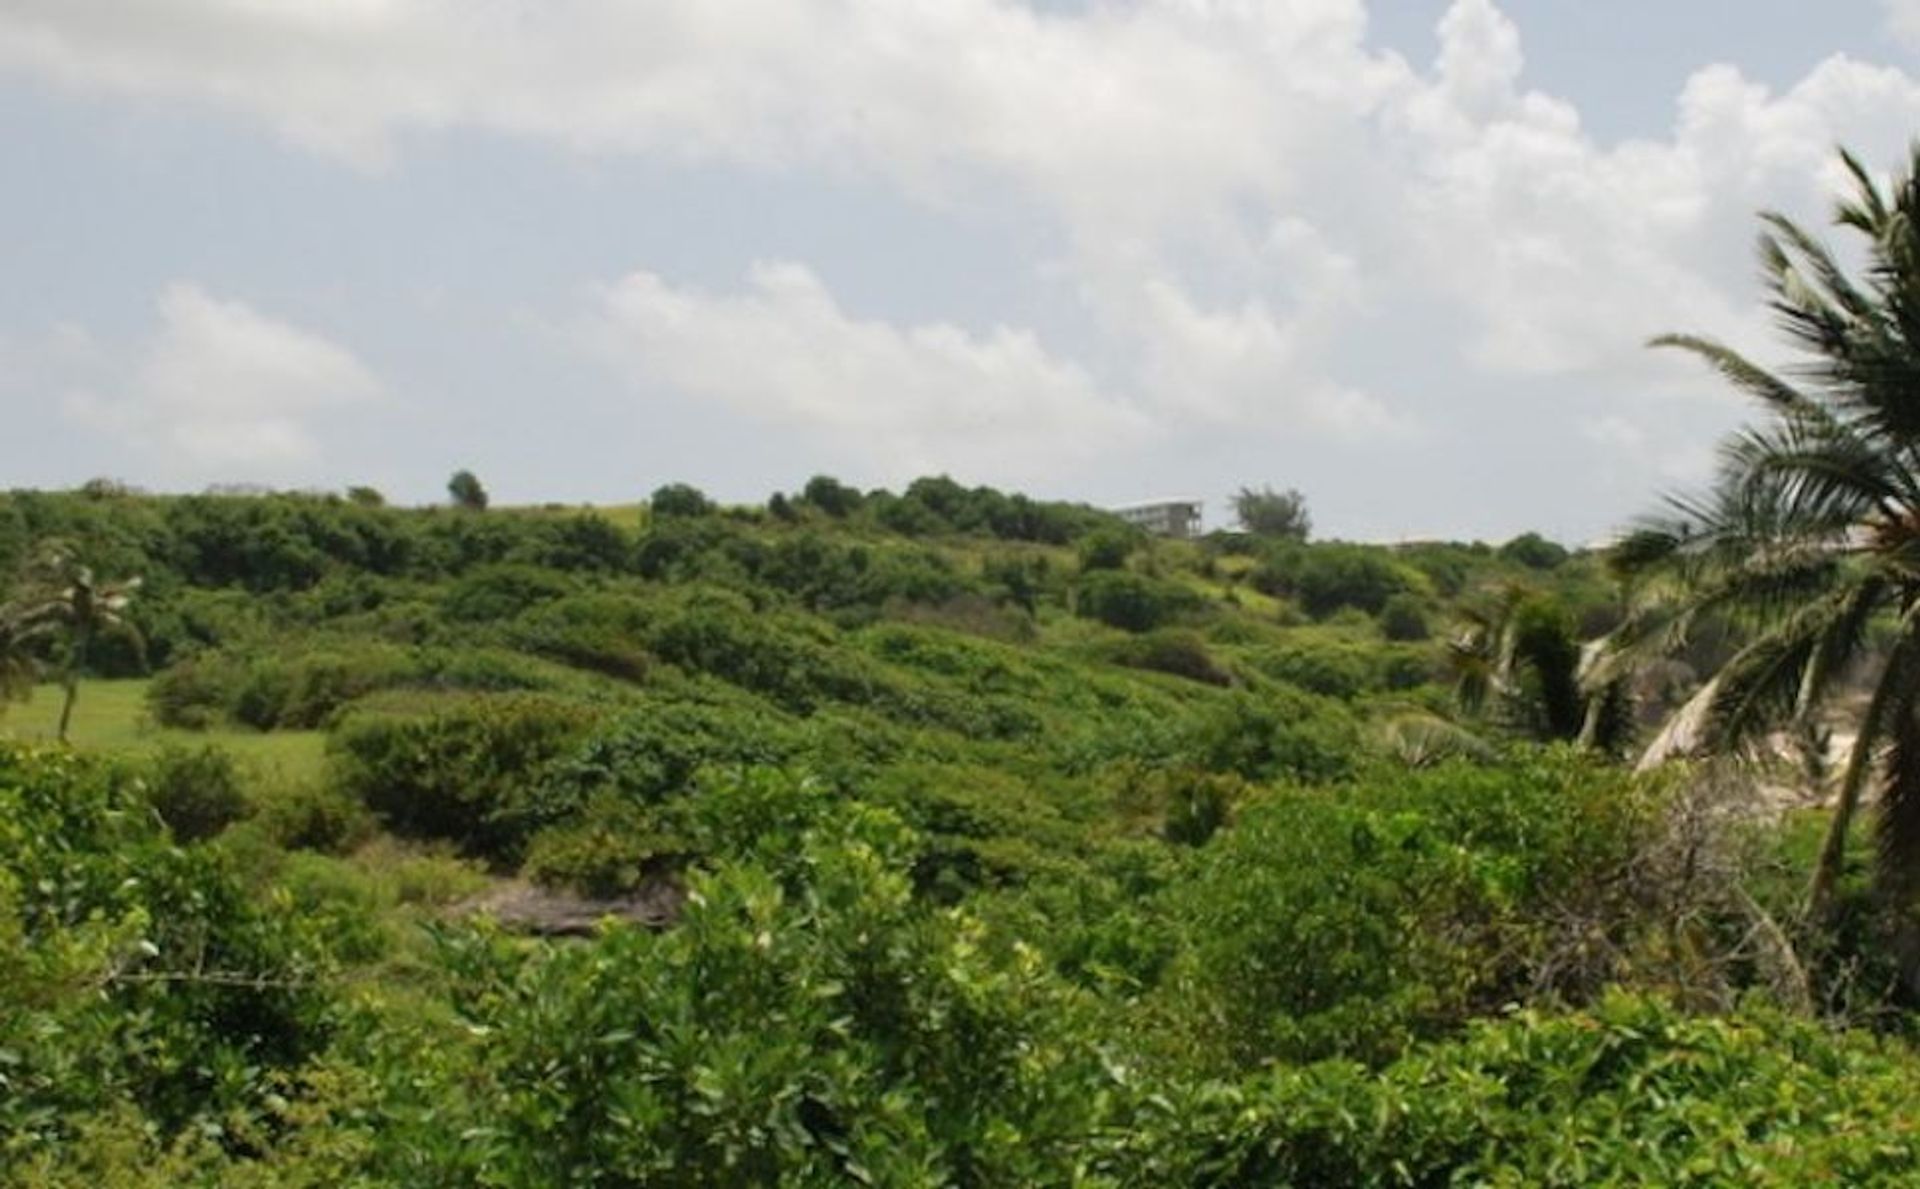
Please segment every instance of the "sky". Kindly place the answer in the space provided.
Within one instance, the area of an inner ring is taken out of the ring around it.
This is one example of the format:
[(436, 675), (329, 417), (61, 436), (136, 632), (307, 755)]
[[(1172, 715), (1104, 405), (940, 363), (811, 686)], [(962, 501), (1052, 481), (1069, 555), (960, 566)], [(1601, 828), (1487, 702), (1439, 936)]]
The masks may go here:
[(1920, 132), (1920, 0), (1451, 0), (0, 0), (0, 487), (67, 487), (101, 476), (164, 492), (238, 483), (332, 490), (367, 483), (400, 502), (440, 501), (454, 469), (475, 470), (498, 503), (630, 502), (673, 480), (747, 503), (823, 472), (871, 488), (932, 474), (1095, 504), (1200, 497), (1217, 525), (1242, 485), (1303, 490), (1322, 537), (1503, 539), (1527, 530), (1588, 542), (1711, 474), (1715, 442), (1750, 411), (1692, 359), (1643, 345), (1663, 330), (1703, 332), (1777, 364), (1752, 255), (1760, 209), (1826, 230), (1843, 143), (1890, 177)]

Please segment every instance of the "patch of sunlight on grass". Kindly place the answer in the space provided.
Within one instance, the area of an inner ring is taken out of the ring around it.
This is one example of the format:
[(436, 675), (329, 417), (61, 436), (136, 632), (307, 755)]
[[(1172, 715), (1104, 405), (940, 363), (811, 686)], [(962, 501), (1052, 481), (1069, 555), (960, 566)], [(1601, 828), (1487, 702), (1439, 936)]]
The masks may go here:
[[(134, 754), (152, 751), (167, 743), (189, 746), (216, 744), (257, 769), (290, 777), (317, 775), (322, 764), (325, 736), (320, 731), (286, 731), (264, 732), (228, 728), (193, 731), (156, 726), (148, 715), (145, 698), (148, 681), (140, 680), (89, 680), (80, 686), (70, 731), (71, 742), (79, 749)], [(30, 700), (0, 707), (0, 737), (38, 741), (54, 740), (64, 694), (58, 684), (37, 685)]]

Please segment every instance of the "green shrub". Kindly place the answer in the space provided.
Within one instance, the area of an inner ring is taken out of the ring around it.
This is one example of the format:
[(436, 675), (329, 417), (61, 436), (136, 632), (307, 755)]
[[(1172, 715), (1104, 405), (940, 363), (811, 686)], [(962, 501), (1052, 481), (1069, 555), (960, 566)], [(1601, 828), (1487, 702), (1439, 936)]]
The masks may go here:
[(370, 838), (378, 827), (369, 809), (358, 799), (330, 783), (303, 780), (283, 782), (259, 798), (256, 823), (276, 845), (289, 850), (310, 850), (341, 855)]
[(1210, 846), (1194, 881), (1169, 887), (1164, 903), (1190, 946), (1163, 987), (1171, 1010), (1198, 1030), (1182, 1039), (1242, 1067), (1339, 1055), (1374, 1061), (1392, 1058), (1416, 1037), (1435, 1035), (1554, 978), (1563, 995), (1591, 994), (1622, 970), (1601, 957), (1631, 952), (1634, 930), (1649, 919), (1625, 877), (1645, 837), (1646, 803), (1619, 773), (1570, 757), (1551, 756), (1502, 768), (1450, 765), (1427, 773), (1383, 775), (1339, 790), (1283, 792), (1256, 804)]
[(817, 627), (778, 617), (748, 613), (723, 605), (685, 606), (663, 614), (650, 625), (646, 644), (659, 658), (690, 672), (706, 673), (769, 698), (792, 710), (807, 712), (827, 700), (869, 702), (882, 676), (832, 646), (831, 638)]
[(1402, 592), (1389, 597), (1383, 605), (1379, 615), (1380, 629), (1388, 640), (1402, 642), (1422, 641), (1429, 638), (1431, 631), (1423, 601), (1412, 593)]
[(1076, 550), (1082, 572), (1124, 569), (1128, 560), (1141, 543), (1141, 536), (1137, 531), (1119, 527), (1109, 527), (1096, 530), (1081, 539), (1077, 544)]
[(1249, 664), (1263, 675), (1324, 696), (1349, 700), (1378, 687), (1377, 654), (1375, 650), (1344, 643), (1302, 641), (1290, 645), (1259, 650), (1248, 655)]
[(653, 661), (644, 643), (645, 633), (656, 612), (651, 604), (625, 595), (603, 594), (568, 597), (549, 602), (522, 616), (510, 629), (510, 637), (519, 647), (572, 666), (631, 681), (645, 681)]
[(1126, 571), (1101, 570), (1083, 574), (1076, 587), (1075, 613), (1130, 632), (1146, 632), (1165, 625), (1176, 618), (1194, 613), (1203, 607), (1204, 601), (1198, 594), (1185, 586)]
[(1328, 543), (1276, 549), (1253, 574), (1254, 585), (1265, 593), (1293, 598), (1312, 617), (1321, 620), (1343, 608), (1354, 608), (1373, 616), (1379, 613), (1392, 596), (1415, 589), (1419, 575), (1395, 562), (1382, 548), (1340, 543)]
[(1252, 781), (1296, 780), (1310, 783), (1337, 780), (1351, 774), (1362, 749), (1357, 723), (1339, 704), (1304, 692), (1273, 688), (1260, 694), (1238, 694), (1196, 722), (1183, 742), (1181, 754), (1191, 762), (1211, 771), (1233, 773)]
[(589, 734), (600, 712), (578, 703), (534, 694), (471, 695), (447, 701), (417, 715), (355, 715), (337, 729), (329, 743), (330, 778), (338, 789), (369, 807), (391, 831), (406, 837), (449, 840), (470, 854), (498, 863), (515, 863), (530, 834), (577, 807), (543, 803), (538, 795), (546, 768)]
[(917, 890), (937, 900), (951, 903), (980, 888), (1018, 885), (1061, 868), (1063, 857), (1078, 855), (1086, 841), (1086, 825), (1069, 819), (1033, 782), (982, 766), (921, 761), (898, 762), (877, 773), (860, 791), (862, 798), (891, 810), (922, 835), (922, 848), (913, 871)]
[(146, 697), (149, 714), (158, 725), (193, 730), (203, 730), (213, 725), (225, 716), (228, 707), (230, 680), (222, 665), (207, 658), (191, 657), (176, 662), (153, 677), (148, 687)]
[(604, 794), (593, 799), (580, 814), (559, 825), (548, 827), (532, 837), (521, 873), (538, 884), (569, 889), (590, 897), (614, 897), (637, 890), (646, 880), (678, 865), (690, 852), (689, 844), (678, 836), (661, 831), (658, 815), (643, 805)]
[(133, 1112), (138, 1129), (165, 1142), (189, 1129), (205, 1136), (265, 1115), (287, 1072), (315, 1054), (327, 1041), (329, 1002), (311, 977), (329, 962), (316, 931), (247, 894), (212, 847), (178, 848), (164, 835), (129, 772), (66, 752), (0, 745), (0, 1055), (0, 1167), (71, 1152), (77, 1129), (108, 1113)]
[(441, 615), (454, 622), (483, 622), (510, 619), (538, 604), (565, 596), (574, 588), (566, 578), (550, 569), (525, 565), (494, 565), (480, 568), (465, 576), (451, 586), (441, 600)]
[(387, 907), (380, 880), (348, 861), (310, 850), (285, 855), (271, 890), (302, 921), (327, 939), (332, 954), (341, 961), (359, 966), (378, 961), (390, 954), (396, 941), (383, 910)]
[(1569, 554), (1565, 548), (1533, 532), (1529, 532), (1513, 539), (1500, 546), (1497, 552), (1500, 557), (1536, 570), (1548, 571), (1556, 569), (1567, 561)]
[(1115, 643), (1106, 653), (1113, 663), (1126, 667), (1164, 673), (1211, 685), (1224, 687), (1232, 684), (1232, 677), (1216, 662), (1199, 633), (1182, 629), (1161, 629)]
[(1164, 804), (1163, 836), (1170, 842), (1193, 847), (1203, 846), (1232, 821), (1237, 805), (1247, 794), (1244, 782), (1230, 775), (1181, 771), (1171, 774), (1162, 782), (1159, 795)]
[(696, 774), (704, 768), (779, 765), (797, 752), (802, 744), (792, 727), (762, 711), (678, 702), (659, 702), (614, 718), (561, 754), (542, 771), (541, 799), (555, 805), (585, 805), (603, 793), (636, 805), (655, 805), (691, 792)]
[(436, 847), (414, 848), (383, 842), (364, 848), (355, 854), (354, 859), (388, 887), (396, 903), (434, 908), (450, 905), (478, 893), (488, 885), (486, 874), (475, 864)]
[(1073, 1037), (1078, 1010), (1033, 955), (982, 945), (979, 926), (962, 916), (918, 914), (898, 854), (909, 845), (897, 824), (869, 809), (819, 819), (792, 856), (797, 888), (752, 865), (698, 878), (677, 927), (657, 934), (620, 928), (588, 943), (534, 951), (471, 946), (447, 958), (494, 991), (474, 998), (464, 1019), (473, 1033), (458, 1060), (411, 1075), (437, 1109), (431, 1133), (402, 1148), (394, 1136), (381, 1144), (392, 1163), (369, 1179), (456, 1183), (567, 1184), (614, 1169), (630, 1182), (696, 1185), (877, 1183), (1056, 1184), (1068, 1179), (1102, 1080), (1097, 1054)]
[(1470, 1184), (1561, 1187), (1600, 1185), (1718, 1186), (1907, 1185), (1920, 1148), (1903, 1103), (1920, 1068), (1911, 1052), (1753, 1006), (1726, 1018), (1692, 1017), (1657, 999), (1611, 995), (1588, 1012), (1558, 1016), (1530, 1010), (1476, 1024), (1462, 1040), (1422, 1046), (1375, 1077), (1340, 1061), (1271, 1071), (1239, 1083), (1202, 1085), (1182, 1094), (1144, 1086), (1123, 1120), (1115, 1120), (1099, 1170), (1119, 1184), (1338, 1186)]
[(830, 476), (818, 475), (808, 480), (800, 497), (808, 504), (835, 519), (842, 519), (859, 510), (863, 497), (858, 489), (844, 485)]
[(143, 773), (147, 799), (177, 841), (188, 843), (211, 837), (253, 812), (231, 754), (213, 745), (190, 749), (167, 744), (147, 762)]

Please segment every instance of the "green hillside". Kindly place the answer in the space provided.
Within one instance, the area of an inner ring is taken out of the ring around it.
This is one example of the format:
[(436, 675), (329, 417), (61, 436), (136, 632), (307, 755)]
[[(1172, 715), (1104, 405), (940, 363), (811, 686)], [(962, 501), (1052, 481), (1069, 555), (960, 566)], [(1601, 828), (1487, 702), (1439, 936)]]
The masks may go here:
[[(1903, 1101), (1920, 1070), (1878, 909), (1850, 874), (1838, 953), (1804, 964), (1789, 929), (1821, 814), (1754, 811), (1717, 767), (1635, 776), (1622, 759), (1740, 638), (1731, 622), (1658, 670), (1597, 687), (1580, 679), (1581, 646), (1621, 623), (1623, 595), (1601, 558), (1541, 541), (1364, 545), (1223, 532), (1192, 542), (1144, 538), (1105, 513), (932, 479), (894, 495), (819, 481), (755, 507), (719, 507), (680, 485), (624, 509), (405, 509), (322, 495), (154, 497), (112, 488), (0, 495), (0, 592), (20, 607), (47, 595), (47, 557), (98, 585), (138, 576), (115, 631), (18, 633), (16, 701), (0, 717), (0, 1173), (18, 1184), (1346, 1185), (1911, 1183), (1920, 1137)], [(553, 936), (503, 897), (607, 915), (587, 936)], [(1819, 783), (1780, 752), (1749, 773), (1811, 806)], [(77, 682), (68, 744), (55, 742), (69, 674)]]

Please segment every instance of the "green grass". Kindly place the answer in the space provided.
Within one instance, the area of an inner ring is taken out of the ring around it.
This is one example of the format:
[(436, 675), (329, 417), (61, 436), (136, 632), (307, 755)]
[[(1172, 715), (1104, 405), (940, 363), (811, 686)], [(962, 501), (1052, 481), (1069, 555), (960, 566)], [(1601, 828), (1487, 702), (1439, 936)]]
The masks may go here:
[[(214, 729), (200, 732), (156, 726), (146, 711), (146, 680), (93, 680), (80, 686), (69, 736), (76, 748), (136, 755), (170, 743), (193, 746), (212, 742), (259, 771), (295, 778), (317, 775), (323, 759), (324, 733), (317, 731), (279, 731), (267, 733), (234, 729)], [(55, 684), (38, 685), (27, 702), (0, 706), (0, 737), (40, 741), (55, 739), (64, 692)]]

